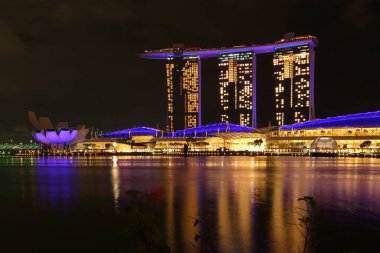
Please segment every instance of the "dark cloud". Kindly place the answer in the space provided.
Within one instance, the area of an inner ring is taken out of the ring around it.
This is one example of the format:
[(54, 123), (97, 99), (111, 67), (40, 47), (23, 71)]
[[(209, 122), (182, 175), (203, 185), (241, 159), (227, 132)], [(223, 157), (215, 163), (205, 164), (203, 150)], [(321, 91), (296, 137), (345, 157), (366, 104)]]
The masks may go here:
[(363, 0), (349, 0), (345, 1), (339, 1), (339, 6), (341, 9), (337, 20), (343, 24), (347, 25), (351, 28), (358, 29), (362, 29), (366, 28), (375, 22), (378, 14), (375, 9), (376, 5), (375, 1)]
[(25, 55), (27, 51), (25, 45), (21, 39), (5, 24), (0, 19), (0, 57), (16, 57), (21, 55)]

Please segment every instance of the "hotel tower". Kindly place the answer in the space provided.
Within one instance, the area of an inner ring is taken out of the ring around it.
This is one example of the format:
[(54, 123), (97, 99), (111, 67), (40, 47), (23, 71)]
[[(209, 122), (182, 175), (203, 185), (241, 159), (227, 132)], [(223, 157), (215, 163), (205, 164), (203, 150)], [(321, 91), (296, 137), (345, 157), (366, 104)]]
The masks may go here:
[(311, 59), (314, 59), (314, 50), (311, 50), (309, 45), (301, 45), (301, 46), (286, 48), (282, 48), (275, 51), (273, 57), (274, 74), (275, 82), (275, 115), (276, 125), (281, 126), (306, 121), (314, 118), (313, 102), (311, 94), (312, 81), (311, 74)]
[(191, 128), (200, 125), (200, 83), (199, 58), (195, 55), (190, 57), (168, 57), (166, 65), (167, 95), (167, 131), (171, 132), (177, 129)]
[(221, 54), (219, 57), (219, 80), (220, 92), (221, 118), (221, 122), (237, 124), (244, 126), (253, 126), (253, 105), (253, 80), (252, 57), (253, 53), (249, 51), (250, 52), (244, 52), (225, 54)]
[(201, 60), (207, 58), (218, 58), (219, 77), (219, 93), (221, 113), (220, 118), (222, 122), (237, 124), (244, 126), (257, 127), (256, 82), (256, 68), (257, 62), (256, 58), (257, 54), (273, 53), (274, 82), (273, 89), (275, 96), (274, 104), (275, 112), (266, 112), (274, 116), (276, 125), (281, 126), (314, 119), (314, 77), (315, 49), (318, 43), (317, 38), (313, 36), (301, 36), (295, 37), (293, 33), (285, 34), (284, 39), (271, 43), (262, 45), (238, 46), (227, 48), (214, 48), (210, 49), (188, 48), (181, 46), (176, 46), (172, 48), (149, 51), (140, 54), (141, 58), (154, 59), (167, 59), (166, 68), (167, 90), (167, 132), (189, 128), (201, 125)]

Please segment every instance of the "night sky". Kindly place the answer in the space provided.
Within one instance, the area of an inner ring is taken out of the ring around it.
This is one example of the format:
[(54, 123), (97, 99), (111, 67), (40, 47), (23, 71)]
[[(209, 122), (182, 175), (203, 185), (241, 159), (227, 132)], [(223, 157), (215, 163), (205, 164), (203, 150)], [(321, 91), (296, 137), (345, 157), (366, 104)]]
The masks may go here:
[[(74, 123), (82, 123), (106, 131), (142, 125), (146, 126), (164, 128), (166, 114), (164, 65), (162, 61), (141, 59), (136, 55), (145, 50), (171, 47), (173, 43), (183, 43), (188, 47), (214, 47), (257, 44), (271, 42), (281, 39), (284, 33), (294, 32), (298, 35), (310, 34), (318, 37), (319, 43), (316, 53), (316, 71), (315, 92), (316, 116), (320, 118), (351, 113), (380, 110), (380, 84), (379, 21), (380, 5), (378, 0), (268, 0), (264, 1), (250, 0), (196, 0), (190, 1), (166, 0), (0, 0), (0, 125), (1, 141), (11, 136), (25, 133), (26, 112), (33, 109), (39, 115), (51, 116), (52, 120), (67, 120)], [(274, 86), (270, 54), (258, 57), (258, 126), (267, 126), (273, 110), (273, 92)], [(218, 121), (218, 102), (217, 61), (213, 59), (202, 62), (203, 96), (202, 104), (204, 124)]]

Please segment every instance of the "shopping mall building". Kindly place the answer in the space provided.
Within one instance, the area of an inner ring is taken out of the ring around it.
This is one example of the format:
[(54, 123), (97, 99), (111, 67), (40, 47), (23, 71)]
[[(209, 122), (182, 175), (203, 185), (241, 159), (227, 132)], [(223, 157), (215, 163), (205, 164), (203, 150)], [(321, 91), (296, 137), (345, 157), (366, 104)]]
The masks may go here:
[(332, 117), (324, 119), (320, 119), (298, 123), (281, 127), (278, 130), (269, 132), (266, 136), (267, 145), (266, 150), (281, 149), (309, 149), (313, 141), (320, 137), (329, 137), (335, 141), (340, 152), (363, 152), (363, 150), (369, 152), (376, 152), (380, 147), (380, 111), (373, 112), (354, 114), (344, 116)]
[[(225, 123), (213, 124), (180, 130), (165, 134), (160, 130), (149, 128), (137, 128), (127, 129), (115, 132), (106, 133), (99, 136), (98, 143), (103, 138), (103, 142), (116, 143), (123, 142), (131, 145), (130, 149), (124, 149), (134, 153), (141, 149), (146, 152), (165, 153), (174, 153), (182, 151), (185, 144), (188, 145), (189, 151), (201, 152), (222, 151), (279, 152), (308, 152), (317, 149), (333, 149), (337, 152), (357, 153), (360, 152), (377, 152), (380, 147), (380, 111), (374, 112), (362, 113), (303, 122), (285, 126), (260, 129), (256, 129), (249, 127)], [(84, 147), (79, 142), (76, 147)], [(116, 145), (108, 145), (112, 150), (112, 146), (116, 147)]]

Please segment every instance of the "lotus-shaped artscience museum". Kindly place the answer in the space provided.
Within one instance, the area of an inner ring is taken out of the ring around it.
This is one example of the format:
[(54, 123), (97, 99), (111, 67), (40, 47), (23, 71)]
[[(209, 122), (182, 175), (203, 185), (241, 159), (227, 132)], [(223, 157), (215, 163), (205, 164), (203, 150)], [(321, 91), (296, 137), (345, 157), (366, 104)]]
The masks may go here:
[(40, 142), (46, 144), (68, 144), (72, 142), (78, 134), (78, 130), (74, 129), (58, 129), (60, 130), (53, 129), (49, 129), (45, 130), (37, 129), (32, 134), (35, 139)]
[(49, 145), (55, 145), (59, 146), (68, 145), (84, 140), (89, 131), (89, 129), (82, 125), (75, 127), (69, 127), (67, 122), (59, 122), (55, 128), (53, 126), (50, 119), (46, 117), (40, 117), (38, 120), (34, 112), (28, 112), (29, 125), (29, 129), (32, 135), (38, 142)]

